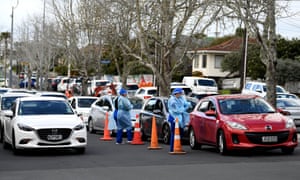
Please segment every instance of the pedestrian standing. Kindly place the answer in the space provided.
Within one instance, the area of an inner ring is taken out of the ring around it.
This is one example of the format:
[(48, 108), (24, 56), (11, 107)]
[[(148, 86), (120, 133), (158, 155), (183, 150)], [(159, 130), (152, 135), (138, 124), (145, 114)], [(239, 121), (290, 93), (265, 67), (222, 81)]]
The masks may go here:
[(131, 120), (130, 111), (133, 107), (127, 96), (127, 91), (124, 89), (122, 87), (119, 93), (120, 95), (118, 99), (118, 103), (117, 122), (117, 133), (116, 144), (120, 144), (122, 143), (122, 139), (123, 131), (125, 128), (127, 135), (127, 141), (129, 144), (132, 140), (132, 125)]
[(169, 121), (171, 125), (171, 129), (170, 148), (170, 152), (173, 152), (174, 140), (175, 124), (176, 118), (178, 118), (180, 133), (181, 138), (183, 137), (184, 131), (185, 126), (189, 123), (189, 115), (187, 114), (187, 110), (191, 105), (185, 98), (182, 94), (183, 94), (183, 92), (182, 88), (175, 88), (172, 93), (168, 101), (168, 106), (169, 114), (168, 121)]

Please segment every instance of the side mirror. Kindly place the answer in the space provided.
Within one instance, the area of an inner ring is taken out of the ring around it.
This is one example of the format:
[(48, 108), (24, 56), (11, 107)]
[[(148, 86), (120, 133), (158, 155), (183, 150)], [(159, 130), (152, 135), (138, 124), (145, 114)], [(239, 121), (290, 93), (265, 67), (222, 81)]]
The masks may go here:
[(4, 116), (7, 117), (12, 118), (13, 116), (13, 111), (11, 110), (5, 110), (4, 112)]
[(282, 113), (280, 114), (287, 116), (292, 114), (288, 111), (286, 111), (282, 109), (278, 108), (277, 111), (277, 112)]
[(109, 106), (104, 106), (102, 107), (104, 111), (109, 111)]

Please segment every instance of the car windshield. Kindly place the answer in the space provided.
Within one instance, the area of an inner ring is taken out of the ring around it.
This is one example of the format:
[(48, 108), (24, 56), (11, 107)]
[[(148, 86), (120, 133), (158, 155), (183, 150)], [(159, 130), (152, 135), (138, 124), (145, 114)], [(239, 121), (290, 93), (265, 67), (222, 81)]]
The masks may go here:
[(251, 98), (247, 99), (225, 99), (219, 100), (220, 107), (221, 113), (226, 114), (247, 114), (266, 113), (273, 113), (275, 112), (274, 108), (270, 105), (264, 100), (260, 98)]
[(21, 115), (49, 115), (53, 114), (60, 115), (67, 115), (74, 114), (74, 113), (71, 107), (68, 103), (68, 102), (56, 100), (33, 100), (31, 101), (24, 101), (20, 102), (18, 114)]
[(91, 107), (91, 104), (98, 99), (92, 98), (91, 99), (85, 98), (78, 98), (78, 107), (83, 108), (87, 108)]
[(150, 95), (154, 95), (155, 96), (157, 92), (157, 90), (148, 90), (148, 94)]
[(300, 103), (296, 101), (295, 101), (292, 99), (277, 99), (276, 103), (277, 107), (285, 108), (288, 107), (300, 107)]
[(133, 109), (141, 109), (143, 105), (143, 100), (139, 98), (130, 98), (132, 99), (129, 98), (130, 101), (133, 106)]
[(215, 81), (206, 79), (199, 79), (198, 82), (199, 85), (204, 86), (216, 86), (216, 85)]
[(13, 103), (16, 99), (20, 97), (21, 96), (16, 96), (18, 97), (2, 97), (1, 105), (1, 109), (3, 110), (7, 110), (10, 109)]

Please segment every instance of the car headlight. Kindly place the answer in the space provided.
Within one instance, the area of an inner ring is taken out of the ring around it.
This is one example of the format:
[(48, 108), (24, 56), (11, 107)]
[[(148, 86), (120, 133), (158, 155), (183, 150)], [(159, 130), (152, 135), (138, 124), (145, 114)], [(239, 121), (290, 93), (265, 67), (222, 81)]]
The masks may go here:
[(82, 124), (80, 124), (76, 126), (72, 129), (76, 130), (80, 130), (86, 127)]
[(293, 119), (289, 118), (287, 118), (286, 124), (286, 128), (295, 128), (296, 127)]
[(243, 125), (239, 123), (235, 122), (227, 121), (227, 123), (230, 127), (234, 129), (247, 130), (247, 128)]
[(34, 128), (31, 127), (27, 125), (20, 123), (17, 124), (17, 125), (19, 129), (23, 130), (24, 131), (34, 131)]

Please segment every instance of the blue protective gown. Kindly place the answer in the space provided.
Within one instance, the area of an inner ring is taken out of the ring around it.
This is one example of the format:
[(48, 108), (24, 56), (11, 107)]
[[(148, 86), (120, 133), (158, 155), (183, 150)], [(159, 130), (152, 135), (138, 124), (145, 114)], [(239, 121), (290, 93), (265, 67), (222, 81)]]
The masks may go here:
[(190, 103), (186, 101), (185, 97), (183, 96), (182, 95), (177, 98), (175, 95), (171, 95), (168, 101), (168, 106), (169, 114), (168, 121), (169, 121), (171, 125), (171, 129), (170, 148), (170, 152), (173, 152), (174, 148), (174, 140), (175, 122), (176, 118), (178, 118), (179, 125), (180, 129), (180, 135), (182, 138), (184, 131), (184, 127), (190, 122), (189, 115), (186, 111), (191, 105)]
[(117, 133), (117, 137), (116, 139), (117, 143), (122, 143), (122, 139), (123, 129), (126, 129), (127, 133), (127, 139), (128, 141), (132, 141), (132, 132), (131, 134), (132, 126), (130, 112), (130, 111), (133, 107), (134, 106), (130, 103), (129, 99), (123, 96), (119, 96), (118, 103), (117, 122), (117, 129), (118, 129)]

